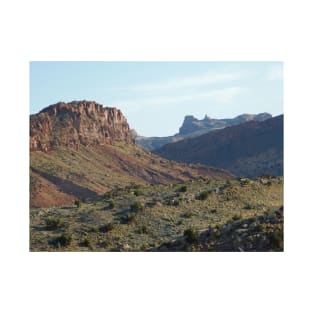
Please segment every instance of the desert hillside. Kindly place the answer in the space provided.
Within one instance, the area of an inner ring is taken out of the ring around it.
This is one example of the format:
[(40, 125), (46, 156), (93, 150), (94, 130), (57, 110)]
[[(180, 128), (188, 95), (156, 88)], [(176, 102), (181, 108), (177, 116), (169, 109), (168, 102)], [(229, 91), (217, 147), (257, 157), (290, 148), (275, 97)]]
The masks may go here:
[(69, 103), (61, 102), (51, 106), (30, 117), (30, 207), (46, 207), (72, 203), (76, 198), (83, 199), (98, 197), (107, 191), (117, 186), (125, 186), (132, 183), (153, 184), (180, 182), (200, 175), (204, 177), (218, 179), (234, 177), (231, 173), (224, 170), (212, 168), (205, 166), (187, 165), (164, 159), (140, 148), (133, 141), (129, 126), (121, 111), (115, 108), (106, 108), (92, 101), (77, 101)]
[(193, 179), (184, 183), (163, 185), (145, 186), (134, 184), (114, 189), (103, 195), (102, 199), (82, 202), (75, 205), (45, 208), (31, 208), (30, 213), (30, 247), (31, 251), (283, 251), (283, 177), (261, 177), (256, 179), (211, 180), (204, 178)]
[(262, 121), (252, 121), (218, 130), (209, 133), (195, 138), (187, 139), (174, 143), (168, 144), (159, 149), (153, 151), (163, 157), (172, 160), (195, 164), (200, 163), (205, 165), (218, 167), (226, 169), (238, 176), (249, 177), (254, 177), (262, 175), (283, 175), (283, 115), (282, 115)]

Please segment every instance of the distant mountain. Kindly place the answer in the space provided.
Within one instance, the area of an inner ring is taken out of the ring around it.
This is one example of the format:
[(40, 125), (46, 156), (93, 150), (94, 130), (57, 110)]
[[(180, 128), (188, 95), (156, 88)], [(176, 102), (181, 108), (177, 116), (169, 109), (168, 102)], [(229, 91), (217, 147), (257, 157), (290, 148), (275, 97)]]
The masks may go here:
[(147, 137), (139, 136), (134, 130), (133, 135), (135, 142), (147, 150), (154, 150), (159, 148), (169, 143), (177, 142), (184, 139), (196, 137), (214, 130), (221, 129), (227, 127), (244, 123), (248, 121), (263, 121), (272, 117), (272, 115), (268, 113), (261, 113), (259, 114), (243, 114), (236, 117), (232, 119), (231, 118), (225, 119), (214, 119), (210, 118), (206, 115), (203, 120), (199, 120), (191, 115), (185, 116), (183, 123), (179, 130), (178, 134), (172, 136), (162, 137)]
[(151, 184), (179, 182), (200, 176), (211, 178), (230, 178), (234, 176), (225, 170), (214, 169), (204, 166), (190, 166), (166, 160), (142, 149), (134, 143), (128, 123), (121, 111), (115, 108), (106, 108), (93, 101), (75, 101), (68, 103), (60, 102), (50, 106), (38, 113), (30, 116), (30, 207), (47, 207), (73, 203), (74, 199), (91, 198), (96, 197), (111, 189), (132, 184)]
[(214, 119), (210, 118), (206, 115), (203, 120), (199, 120), (191, 115), (185, 117), (183, 124), (178, 131), (180, 136), (188, 135), (192, 133), (206, 131), (206, 132), (227, 127), (244, 123), (248, 121), (263, 121), (272, 117), (270, 114), (266, 113), (256, 114), (243, 114), (236, 117), (232, 119)]
[(226, 169), (238, 176), (244, 176), (251, 177), (265, 174), (272, 175), (283, 175), (283, 115), (282, 115), (262, 121), (252, 121), (218, 130), (199, 136), (195, 138), (187, 139), (174, 143), (168, 144), (153, 152), (167, 159), (189, 163), (199, 163)]

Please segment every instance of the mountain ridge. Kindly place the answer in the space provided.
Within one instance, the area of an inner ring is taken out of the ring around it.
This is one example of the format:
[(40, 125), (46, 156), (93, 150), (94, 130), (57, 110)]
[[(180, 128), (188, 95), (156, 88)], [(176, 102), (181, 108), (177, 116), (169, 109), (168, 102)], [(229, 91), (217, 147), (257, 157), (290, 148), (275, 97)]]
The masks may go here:
[(187, 138), (193, 138), (215, 130), (220, 129), (227, 127), (244, 123), (248, 121), (263, 121), (267, 119), (272, 118), (272, 115), (268, 113), (261, 113), (257, 114), (242, 114), (237, 116), (233, 118), (217, 119), (211, 118), (206, 115), (202, 120), (196, 118), (192, 115), (185, 116), (182, 126), (179, 128), (179, 132), (173, 136), (157, 137), (146, 137), (138, 135), (133, 129), (132, 131), (135, 142), (147, 150), (153, 151), (169, 143), (177, 142), (183, 140)]
[(251, 121), (238, 125), (228, 127), (193, 138), (185, 139), (175, 143), (168, 144), (154, 151), (154, 153), (171, 160), (189, 163), (199, 163), (226, 169), (238, 176), (255, 176), (267, 174), (274, 175), (283, 175), (283, 114), (282, 115), (263, 121)]

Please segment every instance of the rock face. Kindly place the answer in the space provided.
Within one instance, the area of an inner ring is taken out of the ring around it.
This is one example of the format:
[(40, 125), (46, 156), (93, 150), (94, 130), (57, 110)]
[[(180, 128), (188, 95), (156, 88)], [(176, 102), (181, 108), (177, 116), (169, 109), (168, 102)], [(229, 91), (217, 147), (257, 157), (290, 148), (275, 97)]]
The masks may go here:
[(77, 147), (80, 145), (88, 146), (93, 145), (110, 144), (114, 141), (124, 141), (128, 143), (133, 143), (133, 141), (129, 126), (126, 119), (121, 112), (121, 111), (115, 108), (106, 108), (99, 104), (93, 101), (74, 101), (69, 103), (62, 102), (49, 106), (37, 114), (30, 116), (30, 151), (42, 151), (46, 152), (58, 146)]
[(206, 115), (203, 120), (199, 120), (191, 115), (186, 116), (183, 123), (182, 127), (180, 127), (179, 131), (179, 135), (183, 136), (192, 133), (207, 130), (205, 131), (210, 131), (216, 129), (224, 128), (230, 126), (237, 125), (249, 121), (263, 121), (272, 117), (270, 113), (261, 113), (256, 115), (254, 114), (243, 114), (236, 117), (232, 119), (211, 119)]
[(168, 144), (153, 152), (168, 159), (188, 163), (199, 163), (226, 169), (238, 176), (253, 177), (263, 175), (283, 175), (283, 115), (281, 115), (261, 122), (255, 121), (250, 121), (239, 125), (227, 127), (223, 129), (218, 130), (193, 138), (187, 139), (174, 143)]

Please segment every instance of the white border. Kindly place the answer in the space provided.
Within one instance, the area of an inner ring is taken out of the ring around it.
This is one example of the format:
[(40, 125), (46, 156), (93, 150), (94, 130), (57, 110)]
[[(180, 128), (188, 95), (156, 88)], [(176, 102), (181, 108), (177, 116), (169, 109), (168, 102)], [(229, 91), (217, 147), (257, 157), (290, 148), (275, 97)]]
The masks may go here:
[[(99, 310), (137, 312), (150, 312), (171, 311), (196, 312), (201, 310), (243, 312), (275, 312), (289, 309), (301, 312), (313, 311), (306, 282), (312, 280), (311, 234), (312, 212), (310, 199), (312, 170), (310, 130), (312, 116), (307, 112), (312, 103), (312, 49), (310, 45), (312, 22), (309, 1), (299, 1), (293, 5), (280, 1), (206, 1), (96, 1), (57, 1), (3, 1), (0, 7), (2, 40), (1, 57), (2, 121), (1, 125), (3, 174), (2, 179), (3, 195), (1, 236), (2, 240), (1, 285), (3, 289), (1, 307), (3, 312), (31, 311), (36, 312), (82, 312)], [(29, 106), (28, 69), (30, 60), (131, 60), (284, 61), (285, 117), (285, 253), (269, 253), (241, 254), (237, 253), (203, 254), (170, 253), (160, 254), (125, 253), (28, 253), (28, 110)]]

